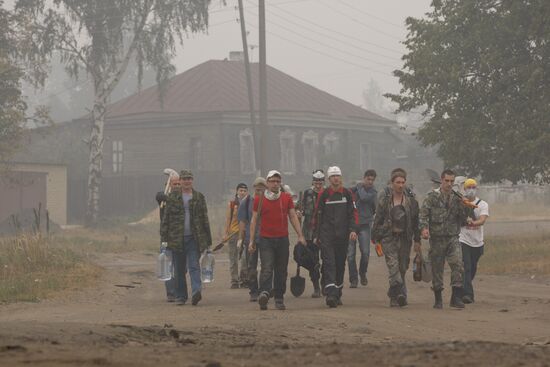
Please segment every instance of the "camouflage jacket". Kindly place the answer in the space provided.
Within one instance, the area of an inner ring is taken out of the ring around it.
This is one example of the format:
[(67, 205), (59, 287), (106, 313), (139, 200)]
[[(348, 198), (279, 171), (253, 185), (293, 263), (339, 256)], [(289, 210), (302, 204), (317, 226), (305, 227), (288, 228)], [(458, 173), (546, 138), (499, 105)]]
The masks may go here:
[(449, 203), (445, 202), (444, 196), (438, 188), (428, 193), (423, 202), (420, 212), (420, 229), (429, 228), (430, 236), (458, 236), (462, 225), (464, 224), (467, 217), (467, 208), (463, 205), (461, 200), (457, 195), (450, 193)]
[[(185, 211), (181, 192), (171, 192), (166, 201), (166, 205), (160, 230), (161, 240), (168, 243), (168, 247), (172, 249), (179, 250), (183, 249), (184, 228), (185, 218)], [(204, 196), (199, 192), (193, 190), (192, 198), (189, 202), (189, 210), (191, 214), (190, 222), (194, 238), (198, 244), (201, 252), (207, 249), (211, 245), (212, 241), (206, 202)]]
[(314, 236), (313, 229), (313, 221), (315, 209), (317, 198), (319, 194), (311, 188), (309, 188), (303, 192), (302, 200), (301, 201), (299, 207), (303, 214), (302, 231), (304, 236), (307, 241), (312, 241)]
[[(392, 208), (392, 192), (391, 188), (386, 188), (378, 197), (378, 198), (372, 231), (372, 238), (374, 242), (379, 242), (383, 239), (392, 235), (392, 218), (390, 212)], [(415, 197), (404, 193), (403, 204), (406, 215), (406, 235), (409, 240), (420, 241), (419, 218), (419, 204)]]

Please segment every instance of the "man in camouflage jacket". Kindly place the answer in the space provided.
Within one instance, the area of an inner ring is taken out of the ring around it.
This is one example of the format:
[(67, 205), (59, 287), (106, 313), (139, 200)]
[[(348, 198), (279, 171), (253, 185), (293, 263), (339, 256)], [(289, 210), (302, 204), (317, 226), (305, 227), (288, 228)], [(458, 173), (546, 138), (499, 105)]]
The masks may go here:
[(171, 192), (167, 199), (160, 231), (162, 241), (173, 253), (174, 268), (176, 283), (176, 301), (181, 304), (186, 303), (188, 295), (187, 291), (186, 274), (188, 265), (191, 282), (192, 294), (192, 304), (196, 305), (202, 298), (201, 291), (202, 286), (199, 260), (201, 252), (209, 248), (212, 242), (206, 202), (203, 194), (193, 189), (193, 176), (190, 170), (181, 170), (180, 175), (182, 189)]
[(388, 296), (390, 300), (390, 307), (403, 306), (407, 305), (407, 293), (405, 283), (405, 274), (409, 267), (411, 246), (414, 240), (416, 252), (420, 246), (420, 235), (418, 223), (419, 207), (416, 198), (405, 191), (406, 173), (403, 169), (395, 169), (391, 175), (391, 184), (379, 195), (373, 227), (373, 241), (382, 244), (389, 276), (389, 285)]
[(445, 259), (451, 268), (451, 280), (452, 292), (450, 306), (457, 308), (465, 308), (462, 300), (464, 271), (462, 259), (462, 253), (459, 241), (459, 235), (461, 227), (466, 221), (468, 210), (464, 205), (461, 198), (452, 189), (456, 174), (451, 170), (444, 170), (441, 175), (440, 188), (430, 191), (424, 200), (420, 213), (420, 228), (422, 238), (430, 240), (430, 250), (429, 254), (432, 266), (432, 287), (435, 298), (434, 308), (442, 308), (443, 275)]
[(324, 189), (325, 177), (323, 170), (317, 168), (312, 175), (312, 186), (304, 191), (298, 206), (300, 215), (303, 219), (302, 224), (302, 232), (306, 240), (307, 249), (312, 253), (315, 263), (314, 269), (309, 271), (310, 277), (313, 284), (314, 291), (311, 298), (321, 298), (320, 278), (319, 247), (314, 242), (313, 222), (316, 202), (319, 195)]

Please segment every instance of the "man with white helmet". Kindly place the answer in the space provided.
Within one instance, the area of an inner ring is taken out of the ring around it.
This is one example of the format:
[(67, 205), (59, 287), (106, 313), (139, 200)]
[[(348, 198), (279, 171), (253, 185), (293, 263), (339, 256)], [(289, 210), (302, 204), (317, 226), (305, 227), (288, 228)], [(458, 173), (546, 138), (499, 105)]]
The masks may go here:
[(357, 240), (358, 214), (353, 199), (352, 193), (347, 189), (343, 187), (341, 170), (338, 166), (328, 167), (327, 174), (330, 186), (320, 194), (317, 201), (315, 219), (315, 236), (321, 249), (324, 285), (327, 306), (333, 308), (343, 304), (341, 300), (347, 254), (348, 242)]

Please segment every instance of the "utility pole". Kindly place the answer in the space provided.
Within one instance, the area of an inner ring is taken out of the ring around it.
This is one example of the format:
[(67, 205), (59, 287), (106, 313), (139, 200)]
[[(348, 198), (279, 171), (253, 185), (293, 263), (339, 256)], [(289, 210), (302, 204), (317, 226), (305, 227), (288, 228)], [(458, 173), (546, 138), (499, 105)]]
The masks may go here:
[(258, 154), (259, 142), (256, 125), (256, 121), (254, 107), (254, 99), (252, 85), (250, 65), (247, 38), (243, 4), (243, 0), (238, 0), (240, 22), (242, 38), (244, 59), (246, 78), (248, 94), (250, 117), (252, 129), (254, 149), (254, 161), (257, 166), (256, 166), (261, 172), (262, 164), (261, 159)]
[(260, 168), (263, 176), (267, 175), (267, 149), (268, 141), (267, 137), (268, 133), (267, 98), (267, 77), (266, 54), (266, 29), (265, 6), (265, 0), (259, 0), (259, 114), (261, 139), (261, 148), (260, 159), (261, 163)]

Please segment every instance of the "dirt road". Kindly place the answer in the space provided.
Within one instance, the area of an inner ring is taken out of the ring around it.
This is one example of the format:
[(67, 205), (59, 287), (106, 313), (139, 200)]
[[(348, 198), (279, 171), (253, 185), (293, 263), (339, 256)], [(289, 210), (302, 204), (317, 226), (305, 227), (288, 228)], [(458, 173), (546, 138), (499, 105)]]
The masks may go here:
[(356, 289), (344, 288), (343, 308), (328, 309), (322, 300), (309, 298), (311, 284), (301, 298), (295, 298), (287, 294), (287, 311), (259, 311), (257, 304), (249, 303), (246, 289), (230, 290), (226, 260), (219, 258), (216, 267), (216, 280), (204, 290), (203, 301), (196, 307), (190, 305), (178, 306), (165, 302), (163, 284), (154, 279), (153, 271), (155, 258), (153, 254), (130, 254), (99, 257), (98, 262), (106, 268), (105, 277), (97, 288), (67, 293), (55, 299), (38, 303), (23, 303), (0, 306), (0, 366), (36, 365), (43, 366), (69, 365), (158, 366), (354, 366), (377, 365), (406, 366), (502, 366), (550, 366), (550, 279), (523, 279), (500, 276), (480, 276), (477, 283), (477, 303), (464, 310), (452, 310), (447, 307), (449, 292), (445, 291), (445, 308), (441, 311), (432, 310), (432, 294), (427, 283), (413, 283), (409, 273), (409, 306), (403, 309), (389, 308), (386, 296), (386, 270), (382, 259), (372, 257), (369, 272), (369, 286)]

